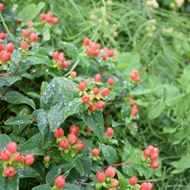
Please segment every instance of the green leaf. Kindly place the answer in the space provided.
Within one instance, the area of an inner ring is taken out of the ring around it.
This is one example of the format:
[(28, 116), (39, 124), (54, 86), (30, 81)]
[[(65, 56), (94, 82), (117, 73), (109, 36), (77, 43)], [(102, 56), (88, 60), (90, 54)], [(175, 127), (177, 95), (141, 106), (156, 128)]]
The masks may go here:
[(37, 122), (39, 130), (42, 135), (42, 144), (43, 148), (47, 148), (54, 140), (53, 134), (50, 129), (49, 126), (49, 124), (46, 111), (42, 109), (40, 109), (35, 112), (35, 113), (37, 116)]
[(80, 173), (81, 177), (86, 177), (87, 179), (90, 174), (91, 174), (92, 164), (91, 158), (86, 156), (82, 156), (84, 157), (79, 157), (78, 159), (74, 160), (73, 165), (74, 163), (75, 167), (79, 173)]
[(2, 99), (7, 102), (15, 105), (26, 104), (30, 106), (34, 109), (35, 109), (35, 104), (33, 100), (29, 98), (18, 92), (14, 91), (9, 91), (9, 93), (8, 91)]
[(45, 25), (43, 29), (42, 36), (43, 34), (43, 40), (46, 41), (50, 40), (50, 29), (49, 25)]
[(81, 186), (73, 184), (67, 183), (66, 183), (64, 187), (64, 190), (80, 190), (81, 188)]
[(5, 86), (10, 86), (16, 82), (22, 79), (18, 76), (7, 76), (1, 79), (0, 80), (0, 87)]
[(8, 135), (4, 134), (0, 134), (0, 150), (4, 149), (11, 140)]
[(124, 53), (121, 53), (121, 54), (117, 56), (116, 62), (118, 63), (117, 66), (118, 69), (122, 70), (125, 74), (129, 74), (133, 69), (139, 69), (140, 67), (140, 54), (137, 52), (128, 52)]
[(25, 21), (29, 20), (33, 20), (41, 11), (45, 6), (45, 3), (43, 2), (41, 2), (37, 5), (33, 4), (29, 4), (25, 7), (23, 7), (22, 11), (18, 13), (18, 19), (24, 20)]
[(53, 131), (57, 128), (64, 122), (66, 118), (72, 115), (81, 111), (82, 107), (82, 103), (79, 98), (75, 98), (75, 99), (71, 101), (67, 104), (64, 101), (60, 102), (60, 104), (53, 106), (48, 113), (48, 119), (50, 127), (51, 130)]
[(74, 44), (66, 42), (62, 42), (64, 43), (61, 43), (64, 50), (64, 51), (68, 57), (72, 59), (76, 59), (77, 57), (78, 51), (77, 53), (78, 50), (76, 46)]
[(189, 159), (190, 161), (190, 155), (185, 155), (187, 156), (183, 156), (179, 161), (172, 162), (171, 165), (174, 165), (172, 166), (176, 168), (171, 172), (174, 174), (182, 173), (184, 171), (189, 168), (190, 168), (190, 164)]
[(19, 151), (25, 154), (43, 155), (47, 154), (44, 152), (46, 151), (42, 149), (42, 135), (39, 133), (36, 134), (30, 138), (27, 142), (24, 143), (19, 146)]
[(15, 177), (14, 178), (10, 180), (7, 178), (3, 177), (2, 172), (3, 174), (3, 169), (0, 169), (0, 189), (3, 190), (19, 190), (19, 178)]
[(102, 152), (106, 161), (107, 161), (109, 165), (111, 165), (117, 162), (118, 160), (117, 152), (116, 151), (113, 147), (108, 145), (102, 144), (101, 148), (102, 150)]
[(33, 188), (31, 189), (34, 190), (51, 190), (51, 186), (47, 184), (43, 184), (45, 185), (40, 185)]
[(96, 113), (91, 113), (93, 114), (89, 115), (86, 113), (82, 114), (81, 116), (84, 121), (88, 127), (92, 128), (94, 132), (98, 137), (100, 139), (102, 139), (104, 135), (105, 131), (104, 127), (104, 123), (103, 116), (101, 112), (94, 112)]
[(27, 167), (23, 169), (22, 168), (18, 168), (17, 171), (17, 172), (19, 176), (19, 178), (25, 178), (38, 177), (39, 179), (40, 175), (37, 171), (30, 167)]
[(55, 166), (47, 173), (46, 178), (46, 183), (51, 183), (49, 184), (53, 183), (53, 182), (55, 178), (56, 177), (62, 173), (63, 169), (63, 165), (59, 165)]
[(60, 77), (56, 77), (47, 85), (45, 90), (43, 92), (40, 99), (41, 101), (41, 107), (46, 111), (50, 128), (53, 131), (57, 128), (64, 122), (66, 118), (80, 111), (82, 107), (82, 103), (78, 97), (78, 93), (76, 85), (74, 82), (66, 78)]
[(24, 126), (31, 124), (32, 122), (32, 116), (30, 115), (19, 115), (15, 117), (11, 117), (4, 122), (5, 125), (16, 125), (20, 126), (21, 125), (26, 125)]
[(156, 102), (155, 104), (150, 107), (149, 111), (148, 118), (152, 120), (155, 119), (160, 116), (165, 107), (165, 106), (164, 102)]

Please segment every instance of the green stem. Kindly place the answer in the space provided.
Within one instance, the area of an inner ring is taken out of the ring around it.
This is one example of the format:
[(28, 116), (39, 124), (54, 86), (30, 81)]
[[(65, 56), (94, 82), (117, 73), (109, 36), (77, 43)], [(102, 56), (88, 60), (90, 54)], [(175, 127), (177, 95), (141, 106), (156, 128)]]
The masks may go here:
[(5, 22), (5, 21), (0, 11), (0, 18), (7, 33), (10, 34), (11, 37), (13, 37)]

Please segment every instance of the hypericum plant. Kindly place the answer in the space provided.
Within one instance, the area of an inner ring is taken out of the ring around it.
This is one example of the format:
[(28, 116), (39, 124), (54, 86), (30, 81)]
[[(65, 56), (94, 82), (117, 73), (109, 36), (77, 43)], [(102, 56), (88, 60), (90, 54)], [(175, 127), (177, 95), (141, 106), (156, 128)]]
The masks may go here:
[(64, 130), (61, 128), (57, 128), (54, 132), (54, 136), (56, 137), (56, 141), (60, 150), (61, 150), (61, 154), (64, 160), (65, 159), (69, 159), (75, 157), (78, 153), (84, 149), (85, 145), (82, 141), (78, 139), (79, 130), (78, 126), (74, 125), (71, 125), (69, 129), (69, 135), (68, 133), (67, 137), (63, 134), (65, 133)]
[(35, 159), (33, 154), (29, 154), (25, 155), (17, 151), (18, 146), (16, 142), (12, 141), (13, 142), (8, 143), (5, 149), (1, 150), (0, 151), (0, 161), (1, 165), (3, 168), (3, 175), (8, 178), (11, 179), (16, 175), (16, 170), (19, 169), (23, 169), (23, 170), (28, 166), (32, 166), (35, 160)]
[[(159, 149), (151, 145), (147, 150), (144, 158), (142, 151), (126, 143), (132, 137), (128, 132), (128, 125), (137, 122), (140, 104), (136, 101), (131, 101), (130, 105), (126, 105), (125, 99), (131, 90), (137, 90), (140, 84), (140, 75), (137, 69), (131, 70), (124, 78), (118, 68), (120, 64), (116, 52), (108, 47), (104, 48), (100, 43), (87, 38), (83, 40), (83, 46), (77, 47), (71, 43), (59, 41), (54, 42), (54, 35), (57, 31), (55, 25), (60, 20), (51, 12), (42, 10), (45, 6), (42, 2), (37, 5), (33, 4), (27, 9), (18, 14), (15, 35), (10, 33), (7, 24), (3, 19), (6, 31), (0, 32), (0, 55), (1, 65), (0, 92), (3, 116), (1, 122), (0, 146), (1, 150), (0, 155), (1, 160), (0, 171), (2, 175), (0, 179), (4, 187), (11, 187), (7, 190), (13, 190), (26, 188), (36, 190), (45, 189), (49, 190), (74, 189), (88, 189), (111, 190), (130, 189), (151, 190), (153, 185), (147, 182), (138, 185), (136, 177), (130, 178), (130, 176), (137, 176), (141, 179), (150, 179), (153, 174), (152, 168), (158, 168)], [(27, 18), (28, 12), (32, 6), (36, 10)], [(126, 172), (125, 166), (129, 167), (130, 174)], [(17, 142), (19, 146), (17, 152)]]

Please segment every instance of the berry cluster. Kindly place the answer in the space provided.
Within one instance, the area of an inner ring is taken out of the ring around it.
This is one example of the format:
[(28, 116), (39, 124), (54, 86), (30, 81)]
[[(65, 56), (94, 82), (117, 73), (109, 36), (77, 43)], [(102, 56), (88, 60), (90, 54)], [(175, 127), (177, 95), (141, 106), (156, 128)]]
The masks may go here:
[(57, 190), (62, 189), (65, 185), (65, 177), (62, 175), (60, 175), (56, 177), (54, 181), (54, 185), (52, 189), (53, 190)]
[[(129, 180), (129, 187), (126, 189), (135, 189), (132, 187), (137, 187), (138, 186), (137, 182), (138, 184), (138, 178), (136, 176), (132, 176)], [(153, 186), (151, 183), (145, 182), (140, 185), (140, 189), (138, 188), (140, 190), (152, 190)]]
[(38, 40), (38, 36), (37, 33), (33, 32), (29, 32), (31, 31), (28, 29), (23, 29), (22, 32), (22, 41), (20, 42), (20, 46), (23, 50), (27, 50), (30, 46)]
[(64, 130), (61, 128), (57, 128), (54, 132), (54, 136), (56, 137), (56, 141), (58, 144), (61, 151), (61, 155), (66, 159), (67, 158), (71, 158), (76, 156), (78, 152), (83, 150), (85, 146), (85, 145), (82, 141), (78, 139), (79, 130), (78, 126), (74, 124), (75, 125), (71, 125), (69, 129), (69, 133), (67, 137), (65, 136), (64, 135)]
[(135, 69), (130, 73), (130, 80), (135, 83), (139, 83), (140, 82), (139, 71)]
[(158, 168), (159, 164), (158, 162), (159, 156), (159, 150), (158, 148), (153, 146), (154, 145), (151, 145), (147, 147), (144, 151), (144, 156), (146, 159), (147, 163), (148, 163), (150, 168), (154, 169)]
[(59, 68), (63, 69), (67, 69), (69, 66), (68, 62), (66, 62), (65, 55), (63, 52), (54, 51), (52, 54), (53, 61), (54, 59), (56, 62), (56, 66)]
[(90, 84), (87, 83), (87, 80), (85, 80), (81, 81), (78, 85), (78, 89), (80, 93), (79, 93), (81, 97), (81, 101), (82, 101), (86, 108), (92, 112), (96, 112), (95, 111), (104, 109), (106, 105), (105, 102), (105, 97), (109, 94), (110, 90), (110, 89), (114, 84), (114, 80), (113, 78), (109, 78), (107, 81), (108, 87), (102, 88), (100, 90), (100, 86), (102, 86), (102, 77), (100, 74), (96, 74)]
[(49, 13), (42, 13), (40, 14), (40, 18), (43, 22), (48, 23), (52, 25), (54, 25), (58, 23), (59, 21), (60, 20), (56, 17), (54, 17), (52, 12), (47, 12)]
[(0, 151), (0, 159), (3, 163), (2, 165), (4, 168), (4, 176), (9, 178), (13, 178), (14, 177), (16, 173), (15, 168), (21, 167), (28, 166), (32, 165), (34, 163), (35, 159), (33, 154), (23, 155), (22, 153), (18, 152), (17, 153), (18, 144), (13, 141), (7, 145), (5, 149)]
[[(14, 51), (14, 44), (10, 43), (6, 43), (8, 44), (0, 44), (0, 63), (5, 63), (11, 60), (13, 51)], [(5, 34), (3, 33), (1, 33), (1, 37), (0, 39), (4, 40), (5, 38)]]
[(113, 167), (109, 166), (104, 172), (102, 171), (97, 172), (96, 176), (96, 180), (97, 182), (95, 186), (97, 190), (103, 189), (108, 190), (115, 190), (118, 185), (119, 185), (119, 181), (118, 180), (114, 178), (116, 174), (116, 170)]
[(87, 47), (86, 52), (88, 56), (95, 57), (101, 57), (103, 61), (104, 60), (107, 60), (109, 58), (114, 58), (116, 56), (116, 52), (115, 51), (108, 48), (102, 48), (102, 45), (99, 43), (92, 42), (90, 39), (86, 38), (83, 41), (83, 45), (85, 45)]

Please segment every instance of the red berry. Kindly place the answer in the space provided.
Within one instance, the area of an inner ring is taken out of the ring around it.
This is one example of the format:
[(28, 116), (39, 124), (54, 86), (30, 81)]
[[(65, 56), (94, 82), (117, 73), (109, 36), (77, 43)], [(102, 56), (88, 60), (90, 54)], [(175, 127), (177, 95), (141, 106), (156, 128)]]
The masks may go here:
[(85, 146), (85, 145), (82, 141), (78, 140), (76, 144), (76, 150), (79, 151), (83, 150)]
[(54, 24), (57, 24), (59, 21), (60, 20), (56, 17), (55, 16), (52, 20), (53, 25)]
[(92, 106), (91, 104), (88, 108), (91, 112), (95, 112), (97, 109), (96, 105), (94, 103)]
[(30, 20), (28, 21), (27, 22), (27, 26), (28, 28), (32, 28), (34, 25), (34, 23)]
[(155, 153), (151, 154), (151, 158), (150, 156), (151, 160), (157, 160), (159, 158), (159, 154), (158, 153)]
[(107, 84), (111, 86), (113, 86), (115, 81), (114, 80), (113, 78), (109, 78), (107, 81)]
[(3, 3), (0, 3), (0, 11), (2, 11), (5, 7)]
[(62, 140), (59, 144), (60, 148), (64, 149), (62, 150), (67, 150), (69, 148), (70, 144), (68, 140), (66, 139)]
[(52, 56), (54, 60), (58, 60), (59, 58), (59, 52), (55, 51), (52, 53)]
[(84, 104), (88, 104), (90, 102), (90, 98), (89, 97), (85, 95), (85, 97), (84, 95), (81, 99)]
[(91, 42), (90, 39), (86, 38), (83, 40), (83, 45), (88, 46), (90, 43)]
[(45, 13), (41, 13), (40, 16), (41, 21), (42, 20), (46, 20), (46, 14)]
[(101, 182), (105, 181), (106, 176), (105, 176), (104, 172), (98, 171), (100, 172), (97, 172), (96, 176), (96, 180), (101, 183)]
[(137, 116), (139, 110), (139, 106), (135, 104), (135, 105), (132, 106), (131, 111), (131, 116)]
[(63, 175), (59, 175), (61, 176), (56, 177), (54, 181), (54, 184), (60, 189), (64, 187), (65, 183), (65, 177)]
[(87, 55), (92, 56), (94, 56), (94, 50), (92, 48), (88, 48), (86, 51)]
[(70, 126), (69, 131), (71, 134), (78, 135), (79, 131), (79, 129), (77, 125), (74, 124)]
[(71, 144), (75, 144), (76, 143), (78, 139), (76, 135), (72, 134), (70, 134), (68, 138), (69, 143)]
[(95, 157), (99, 156), (100, 152), (101, 151), (97, 148), (95, 148), (91, 150), (91, 154)]
[(88, 131), (88, 133), (92, 132), (92, 129), (90, 127), (86, 127), (85, 129), (87, 133)]
[(111, 181), (111, 185), (115, 187), (119, 185), (119, 181), (116, 179), (112, 179)]
[(48, 15), (47, 13), (46, 18), (46, 22), (51, 24), (52, 22), (53, 24), (53, 16), (52, 15)]
[(151, 154), (150, 150), (147, 148), (146, 148), (143, 153), (144, 153), (144, 157), (146, 158), (150, 156)]
[(2, 62), (6, 62), (10, 61), (12, 56), (10, 52), (8, 52), (5, 50), (0, 53), (0, 58)]
[(0, 52), (3, 50), (3, 46), (4, 45), (0, 44)]
[(150, 183), (144, 182), (146, 183), (142, 183), (140, 187), (140, 190), (152, 190), (153, 189), (153, 185)]
[(108, 50), (107, 52), (109, 57), (114, 57), (116, 53), (112, 50)]
[(105, 102), (100, 100), (101, 101), (98, 101), (96, 105), (97, 109), (104, 109), (106, 105), (105, 106)]
[(97, 49), (101, 49), (102, 47), (103, 46), (99, 43), (96, 43), (95, 46)]
[(130, 78), (133, 82), (138, 83), (140, 82), (139, 74), (138, 70), (133, 70), (130, 75)]
[(159, 163), (156, 161), (152, 161), (150, 165), (150, 168), (155, 169), (159, 167)]
[(15, 168), (11, 166), (7, 167), (4, 169), (4, 176), (10, 178), (14, 177), (15, 175)]
[(99, 83), (100, 82), (102, 81), (102, 78), (101, 74), (97, 74), (94, 76), (94, 80)]
[(136, 176), (134, 176), (129, 179), (129, 183), (131, 186), (135, 186), (137, 184), (138, 180)]
[(12, 53), (14, 50), (14, 45), (11, 43), (9, 43), (5, 45), (5, 47), (6, 51)]
[(14, 156), (14, 161), (17, 162), (21, 162), (23, 159), (23, 157), (22, 153), (16, 153)]
[(83, 81), (79, 83), (78, 86), (79, 91), (84, 91), (87, 87), (87, 85), (85, 81)]
[(105, 97), (106, 96), (109, 94), (109, 89), (107, 88), (105, 88), (101, 90), (101, 95)]
[(1, 32), (0, 33), (0, 40), (4, 40), (6, 37), (5, 33)]
[(27, 48), (28, 50), (29, 44), (25, 41), (24, 41), (20, 42), (20, 44), (21, 48), (26, 50)]
[(6, 148), (9, 152), (14, 153), (18, 152), (17, 151), (18, 146), (16, 142), (13, 141), (9, 143)]
[(64, 60), (65, 62), (65, 55), (62, 51), (60, 54), (59, 52), (59, 56), (58, 60), (63, 62)]
[(35, 160), (35, 159), (33, 154), (27, 154), (29, 155), (25, 155), (24, 158), (24, 163), (29, 166), (33, 164)]
[(73, 71), (70, 73), (70, 77), (74, 79), (77, 77), (77, 72)]
[(106, 60), (108, 57), (109, 56), (105, 53), (101, 55), (102, 59), (102, 60)]
[(64, 136), (64, 130), (61, 128), (57, 128), (54, 132), (54, 136), (57, 138), (59, 138), (63, 136)]
[(107, 136), (112, 138), (114, 134), (114, 132), (113, 128), (109, 127), (108, 129), (107, 127), (106, 134)]
[(113, 178), (116, 174), (116, 172), (114, 168), (110, 166), (105, 170), (105, 175), (110, 178)]
[(93, 92), (95, 95), (99, 94), (99, 90), (96, 86), (93, 90)]
[(50, 156), (45, 156), (44, 159), (45, 162), (49, 162), (50, 160)]
[(30, 41), (32, 42), (36, 42), (38, 39), (38, 35), (36, 33), (32, 33), (30, 36)]
[(8, 161), (10, 158), (12, 154), (10, 151), (6, 150), (2, 150), (0, 153), (0, 157), (2, 161)]
[(29, 30), (25, 29), (22, 31), (22, 35), (24, 38), (28, 38), (30, 35), (31, 34)]

